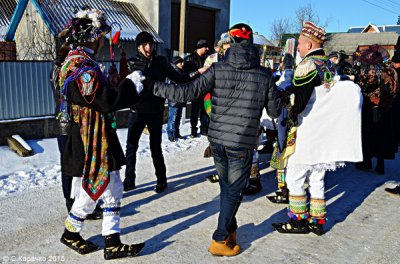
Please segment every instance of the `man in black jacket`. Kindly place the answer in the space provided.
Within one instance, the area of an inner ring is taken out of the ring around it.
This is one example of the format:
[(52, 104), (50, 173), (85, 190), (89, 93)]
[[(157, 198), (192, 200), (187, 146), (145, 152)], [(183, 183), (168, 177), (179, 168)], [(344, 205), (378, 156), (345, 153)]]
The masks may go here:
[(199, 75), (197, 70), (189, 74), (183, 75), (177, 72), (167, 61), (165, 57), (155, 55), (155, 42), (151, 34), (147, 32), (142, 32), (137, 35), (135, 40), (138, 51), (136, 57), (129, 59), (128, 64), (131, 72), (139, 70), (147, 77), (144, 83), (145, 89), (142, 93), (138, 102), (131, 107), (132, 111), (129, 120), (126, 153), (127, 163), (124, 184), (124, 191), (129, 191), (134, 189), (136, 176), (135, 170), (136, 164), (136, 153), (138, 148), (140, 137), (147, 124), (150, 136), (150, 149), (157, 179), (157, 183), (155, 189), (157, 193), (163, 192), (167, 187), (166, 168), (161, 146), (162, 138), (163, 115), (165, 99), (155, 96), (152, 92), (152, 86), (155, 81), (164, 82), (167, 77), (176, 83), (187, 82)]
[(251, 28), (245, 24), (237, 24), (230, 29), (231, 48), (227, 51), (224, 61), (215, 63), (202, 75), (195, 81), (187, 84), (175, 86), (157, 82), (154, 89), (156, 95), (183, 102), (190, 101), (208, 92), (212, 93), (212, 104), (208, 136), (211, 146), (215, 164), (220, 180), (220, 211), (217, 228), (213, 235), (213, 240), (208, 250), (214, 255), (225, 256), (233, 256), (240, 253), (240, 246), (236, 244), (236, 234), (237, 224), (235, 216), (241, 202), (250, 174), (253, 152), (258, 140), (258, 133), (262, 110), (265, 106), (269, 115), (275, 119), (280, 114), (281, 108), (273, 78), (268, 70), (260, 66), (259, 52), (253, 45), (253, 36)]
[[(203, 98), (201, 97), (191, 102), (191, 114), (190, 118), (191, 126), (191, 138), (197, 137), (197, 127), (199, 115), (200, 113), (200, 134), (207, 135), (209, 122), (209, 119), (203, 105)], [(187, 72), (191, 72), (202, 68), (207, 57), (208, 49), (209, 51), (208, 43), (202, 39), (197, 42), (196, 46), (196, 50), (185, 58), (183, 71)]]

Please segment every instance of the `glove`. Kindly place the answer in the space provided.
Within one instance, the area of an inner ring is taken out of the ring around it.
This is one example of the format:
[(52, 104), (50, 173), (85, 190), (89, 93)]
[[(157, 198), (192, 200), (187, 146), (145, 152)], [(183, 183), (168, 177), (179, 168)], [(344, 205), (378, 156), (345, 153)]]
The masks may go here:
[(139, 94), (143, 91), (144, 87), (142, 83), (146, 78), (142, 73), (141, 71), (134, 71), (126, 77), (126, 78), (131, 80), (134, 84), (137, 92)]
[(129, 69), (131, 72), (138, 71), (142, 71), (142, 72), (146, 69), (147, 63), (147, 61), (142, 59), (135, 58), (133, 59), (128, 61), (128, 65)]

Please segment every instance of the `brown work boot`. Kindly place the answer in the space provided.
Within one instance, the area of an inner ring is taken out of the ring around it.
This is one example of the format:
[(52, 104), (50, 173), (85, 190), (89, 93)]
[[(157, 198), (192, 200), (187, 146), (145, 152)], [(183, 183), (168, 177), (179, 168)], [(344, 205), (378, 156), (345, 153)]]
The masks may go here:
[(213, 240), (210, 245), (209, 250), (210, 253), (215, 256), (234, 256), (239, 254), (240, 252), (240, 246), (236, 244), (232, 244), (227, 239), (224, 241), (217, 241)]

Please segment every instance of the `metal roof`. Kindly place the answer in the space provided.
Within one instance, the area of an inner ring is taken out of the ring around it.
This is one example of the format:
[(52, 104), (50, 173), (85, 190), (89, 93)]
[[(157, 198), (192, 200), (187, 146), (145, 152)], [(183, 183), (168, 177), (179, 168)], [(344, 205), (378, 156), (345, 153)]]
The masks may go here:
[[(376, 26), (381, 33), (384, 32), (395, 32), (400, 35), (400, 25), (383, 25), (381, 26)], [(348, 33), (361, 33), (365, 28), (369, 26), (368, 24), (368, 26), (360, 27), (350, 27), (348, 31)]]
[[(162, 42), (162, 40), (148, 22), (144, 18), (133, 3), (125, 4), (110, 0), (64, 0), (60, 1), (48, 0), (29, 0), (36, 8), (44, 21), (49, 27), (50, 31), (54, 34), (60, 32), (67, 23), (74, 15), (75, 11), (79, 10), (84, 6), (101, 10), (105, 12), (109, 23), (117, 22), (122, 26), (121, 39), (130, 41), (135, 39), (137, 34), (142, 31), (147, 31), (152, 34), (157, 42)], [(26, 8), (26, 6), (18, 5), (17, 9), (20, 8)], [(15, 23), (19, 23), (21, 19), (16, 19)], [(15, 14), (17, 14), (22, 10), (16, 10)], [(11, 25), (10, 28), (16, 28), (15, 25)], [(13, 24), (14, 20), (10, 23)]]
[(324, 44), (324, 49), (329, 53), (335, 51), (344, 50), (347, 54), (351, 54), (356, 51), (359, 46), (367, 46), (376, 44), (381, 45), (391, 45), (395, 46), (399, 40), (399, 35), (394, 32), (384, 32), (380, 33), (366, 33), (362, 34), (358, 33), (341, 33), (331, 34), (327, 39)]
[(3, 35), (4, 36), (6, 32), (10, 22), (12, 16), (14, 11), (17, 4), (16, 0), (1, 0), (0, 3), (0, 38), (1, 40)]

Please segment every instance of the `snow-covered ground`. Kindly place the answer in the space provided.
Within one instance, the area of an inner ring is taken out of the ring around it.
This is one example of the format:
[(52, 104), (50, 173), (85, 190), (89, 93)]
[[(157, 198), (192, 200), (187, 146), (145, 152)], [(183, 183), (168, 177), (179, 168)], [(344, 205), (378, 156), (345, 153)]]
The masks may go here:
[[(146, 241), (146, 246), (141, 255), (133, 259), (115, 260), (119, 263), (333, 263), (400, 263), (400, 230), (399, 226), (400, 210), (400, 199), (385, 194), (383, 190), (400, 180), (400, 160), (386, 161), (386, 173), (383, 177), (374, 173), (357, 171), (352, 164), (327, 175), (326, 190), (328, 216), (327, 233), (320, 237), (313, 235), (287, 235), (274, 232), (271, 223), (287, 220), (285, 205), (276, 205), (268, 202), (265, 196), (275, 190), (274, 172), (268, 168), (269, 155), (261, 155), (263, 191), (255, 196), (245, 197), (237, 215), (239, 225), (238, 242), (242, 247), (242, 253), (234, 258), (214, 257), (207, 251), (216, 224), (219, 207), (219, 187), (204, 180), (204, 177), (214, 172), (212, 159), (203, 159), (203, 151), (208, 144), (206, 138), (186, 139), (171, 144), (163, 133), (163, 147), (167, 168), (169, 187), (167, 191), (157, 195), (153, 190), (156, 180), (149, 149), (147, 135), (142, 136), (138, 153), (137, 174), (137, 189), (124, 194), (121, 223), (123, 241), (131, 243)], [(27, 141), (35, 152), (34, 156), (21, 158), (6, 147), (0, 147), (0, 263), (50, 262), (81, 263), (104, 263), (101, 251), (85, 256), (78, 255), (59, 242), (66, 214), (61, 188), (59, 158), (56, 139), (44, 139)], [(82, 234), (99, 245), (104, 245), (101, 235), (101, 221), (87, 221)], [(121, 129), (118, 134), (124, 149), (126, 139), (126, 129)], [(184, 124), (182, 134), (187, 135), (189, 131), (189, 124)], [(124, 175), (124, 167), (120, 174)]]

